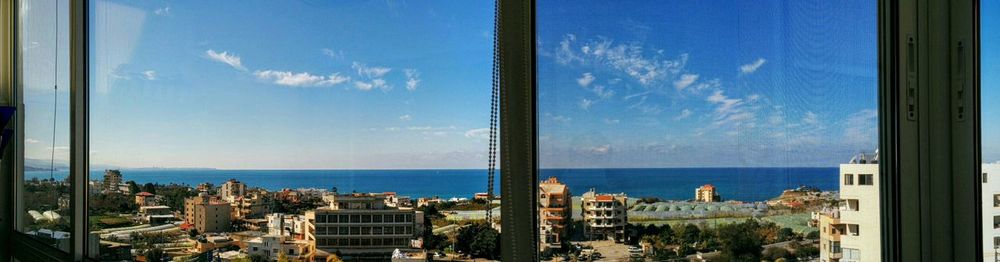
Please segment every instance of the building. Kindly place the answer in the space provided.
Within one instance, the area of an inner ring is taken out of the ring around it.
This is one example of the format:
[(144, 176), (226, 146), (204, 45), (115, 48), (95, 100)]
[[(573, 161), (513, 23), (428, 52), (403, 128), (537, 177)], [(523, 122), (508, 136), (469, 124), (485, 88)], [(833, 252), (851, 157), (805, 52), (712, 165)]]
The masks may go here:
[(212, 183), (204, 182), (206, 183), (201, 183), (197, 185), (196, 190), (200, 192), (202, 192), (209, 193), (214, 187)]
[(135, 201), (136, 205), (140, 207), (147, 206), (153, 206), (158, 205), (158, 201), (157, 197), (153, 194), (148, 192), (140, 192), (135, 194)]
[(584, 193), (582, 197), (582, 212), (585, 237), (589, 239), (612, 239), (618, 242), (625, 241), (625, 227), (628, 222), (627, 213), (627, 197), (625, 193), (613, 194), (598, 194), (592, 188), (591, 191)]
[(312, 255), (310, 242), (305, 240), (297, 239), (281, 235), (275, 235), (270, 234), (251, 239), (246, 242), (246, 250), (249, 255), (259, 255), (265, 257), (267, 261), (279, 261), (279, 257), (284, 256), (287, 261), (312, 261), (311, 257)]
[(983, 237), (982, 242), (984, 257), (983, 261), (998, 261), (1000, 258), (1000, 162), (996, 163), (982, 165), (982, 197), (981, 201), (982, 209), (982, 219)]
[(717, 191), (715, 185), (707, 184), (700, 187), (695, 190), (695, 200), (698, 202), (720, 202), (721, 198)]
[(238, 197), (244, 196), (246, 193), (246, 184), (234, 179), (231, 179), (226, 182), (222, 184), (219, 190), (219, 194), (222, 199), (226, 201), (232, 202)]
[(539, 246), (540, 250), (544, 251), (552, 249), (559, 249), (564, 239), (568, 239), (569, 226), (571, 225), (572, 207), (572, 196), (568, 186), (560, 182), (555, 177), (551, 177), (547, 180), (543, 181), (539, 184), (539, 195), (538, 199), (539, 203), (539, 234), (540, 232)]
[(103, 188), (104, 192), (109, 193), (117, 193), (121, 192), (119, 187), (122, 183), (122, 176), (120, 170), (114, 170), (110, 169), (105, 171), (103, 183)]
[(347, 256), (384, 258), (396, 249), (419, 249), (420, 245), (415, 245), (423, 229), (423, 213), (407, 208), (400, 208), (390, 207), (385, 204), (385, 195), (373, 193), (355, 193), (323, 196), (329, 205), (305, 213), (307, 223), (306, 240), (310, 242), (312, 250), (330, 254), (339, 253)]
[(267, 214), (266, 219), (267, 233), (275, 235), (292, 236), (304, 236), (308, 227), (307, 221), (304, 215), (296, 215), (277, 213)]
[(418, 198), (417, 201), (417, 207), (422, 207), (434, 204), (436, 204), (444, 202), (444, 200), (439, 197), (435, 196), (436, 197), (428, 198)]
[(872, 261), (880, 261), (881, 257), (880, 233), (879, 178), (878, 150), (872, 155), (861, 154), (855, 157), (847, 164), (841, 164), (839, 173), (840, 197), (838, 208), (821, 214), (819, 223), (821, 235), (820, 257), (823, 262)]
[(202, 192), (199, 196), (192, 197), (185, 200), (185, 223), (193, 226), (199, 233), (218, 232), (228, 232), (231, 228), (231, 222), (232, 206), (228, 203), (215, 196), (210, 196)]
[(235, 197), (230, 201), (229, 201), (232, 206), (232, 219), (236, 220), (240, 220), (252, 218), (262, 218), (264, 215), (267, 207), (263, 199), (262, 194), (254, 193)]

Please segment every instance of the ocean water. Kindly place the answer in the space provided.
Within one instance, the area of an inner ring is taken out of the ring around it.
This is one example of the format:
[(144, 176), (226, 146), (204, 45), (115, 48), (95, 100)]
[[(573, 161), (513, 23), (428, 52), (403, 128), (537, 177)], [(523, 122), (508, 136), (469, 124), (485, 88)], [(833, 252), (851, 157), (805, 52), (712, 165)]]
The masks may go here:
[[(693, 198), (695, 188), (705, 184), (714, 184), (724, 200), (763, 201), (779, 195), (783, 190), (803, 186), (810, 186), (825, 190), (838, 190), (838, 168), (661, 168), (639, 169), (611, 169), (541, 169), (538, 178), (543, 179), (553, 176), (568, 185), (573, 195), (579, 195), (593, 188), (599, 192), (626, 193), (631, 197), (659, 197), (664, 199), (681, 200)], [(135, 181), (142, 184), (150, 182), (164, 184), (175, 183), (193, 186), (207, 181), (217, 186), (229, 179), (236, 179), (254, 187), (260, 187), (270, 190), (279, 190), (283, 188), (336, 188), (341, 192), (383, 192), (390, 191), (413, 197), (439, 196), (444, 198), (459, 197), (470, 198), (475, 192), (485, 192), (487, 184), (487, 170), (255, 170), (211, 170), (140, 169), (136, 170), (122, 170), (123, 179)], [(26, 171), (26, 179), (48, 179), (50, 173), (46, 171)], [(93, 170), (90, 175), (92, 180), (102, 180), (103, 170)], [(57, 171), (53, 178), (63, 179), (68, 175), (67, 171)], [(499, 175), (496, 181), (498, 195), (500, 180)]]

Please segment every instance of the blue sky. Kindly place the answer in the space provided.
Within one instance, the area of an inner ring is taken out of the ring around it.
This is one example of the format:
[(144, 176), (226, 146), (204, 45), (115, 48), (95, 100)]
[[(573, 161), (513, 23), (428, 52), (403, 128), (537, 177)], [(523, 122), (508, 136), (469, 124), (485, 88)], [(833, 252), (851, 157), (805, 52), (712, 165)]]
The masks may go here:
[[(91, 164), (130, 167), (206, 167), (252, 169), (391, 168), (484, 168), (485, 162), (491, 56), (492, 3), (484, 1), (311, 1), (253, 2), (98, 1), (93, 10)], [(537, 20), (540, 166), (546, 167), (805, 166), (834, 166), (877, 147), (875, 1), (832, 2), (822, 1), (617, 1), (539, 1)], [(26, 63), (27, 158), (48, 159), (52, 126), (51, 51), (54, 43), (51, 16), (34, 15), (25, 26), (37, 33), (25, 37), (25, 56), (37, 58)], [(68, 92), (61, 90), (56, 144), (56, 159), (66, 159)], [(1000, 142), (984, 131), (984, 157), (1000, 158)], [(1000, 92), (992, 92), (997, 75), (984, 73), (984, 101), (1000, 100)], [(983, 72), (996, 71), (997, 50), (983, 48)], [(25, 13), (50, 14), (52, 6), (47, 1), (31, 1)], [(984, 14), (997, 9), (997, 2), (984, 1)], [(1000, 113), (984, 102), (984, 118)], [(984, 121), (985, 130), (998, 130), (995, 121)], [(984, 33), (984, 41), (997, 40), (998, 34)], [(998, 25), (986, 15), (983, 28)], [(65, 86), (69, 75), (60, 71), (61, 86)], [(65, 48), (65, 36), (57, 42)]]
[(877, 84), (876, 7), (874, 1), (833, 2), (823, 1), (706, 1), (633, 2), (581, 1), (571, 5), (558, 1), (541, 1), (538, 6), (540, 147), (543, 167), (777, 166), (833, 166), (848, 161), (853, 154), (875, 150), (877, 138)]

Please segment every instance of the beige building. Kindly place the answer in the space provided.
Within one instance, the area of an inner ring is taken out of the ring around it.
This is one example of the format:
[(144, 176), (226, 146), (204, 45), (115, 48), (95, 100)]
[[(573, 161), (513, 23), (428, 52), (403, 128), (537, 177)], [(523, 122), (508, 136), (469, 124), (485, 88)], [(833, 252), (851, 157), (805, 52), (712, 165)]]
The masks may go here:
[(234, 179), (231, 179), (226, 182), (222, 184), (219, 190), (219, 194), (222, 199), (226, 201), (233, 202), (236, 198), (241, 197), (245, 195), (247, 189), (246, 184)]
[(266, 206), (261, 193), (253, 193), (235, 197), (229, 202), (232, 206), (232, 219), (239, 220), (253, 218), (261, 218), (265, 216)]
[(185, 223), (191, 225), (201, 233), (216, 232), (228, 232), (231, 228), (231, 224), (232, 206), (227, 202), (223, 201), (215, 196), (210, 196), (202, 192), (199, 196), (192, 197), (185, 200)]
[(621, 242), (625, 240), (625, 227), (628, 222), (627, 211), (627, 197), (625, 193), (613, 194), (599, 194), (592, 190), (583, 194), (582, 199), (582, 214), (584, 221), (584, 235), (589, 239), (612, 239), (617, 242)]
[(360, 256), (366, 256), (370, 255), (381, 256), (392, 253), (395, 249), (408, 250), (420, 249), (419, 241), (415, 241), (421, 234), (423, 227), (423, 213), (409, 208), (402, 208), (390, 207), (385, 204), (385, 196), (381, 194), (365, 193), (355, 193), (323, 196), (330, 205), (315, 210), (307, 211), (305, 215), (307, 223), (306, 239), (318, 254), (332, 254), (338, 252), (345, 255)]
[(539, 229), (540, 237), (539, 247), (542, 251), (561, 248), (562, 241), (568, 237), (568, 232), (572, 214), (572, 196), (568, 187), (564, 184), (560, 182), (555, 177), (551, 177), (547, 180), (543, 181), (539, 184)]
[(821, 215), (819, 224), (821, 235), (820, 257), (822, 262), (835, 262), (880, 261), (881, 257), (879, 195), (879, 176), (878, 151), (871, 155), (862, 154), (857, 156), (848, 164), (841, 164), (839, 174), (840, 192), (840, 199), (838, 208)]
[(695, 194), (695, 200), (698, 202), (721, 202), (721, 197), (717, 192), (715, 186), (710, 184), (706, 184), (696, 189)]
[(982, 237), (983, 261), (998, 261), (998, 254), (1000, 254), (1000, 162), (996, 163), (982, 165), (982, 197), (981, 201), (982, 215), (982, 227), (983, 233)]
[(114, 170), (110, 169), (105, 171), (103, 185), (104, 192), (112, 193), (116, 193), (121, 192), (119, 187), (122, 182), (122, 176), (120, 170)]

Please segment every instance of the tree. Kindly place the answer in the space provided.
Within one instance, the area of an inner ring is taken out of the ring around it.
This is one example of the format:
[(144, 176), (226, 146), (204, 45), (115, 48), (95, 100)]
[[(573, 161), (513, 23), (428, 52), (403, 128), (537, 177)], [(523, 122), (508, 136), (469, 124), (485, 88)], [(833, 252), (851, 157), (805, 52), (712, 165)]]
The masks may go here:
[(778, 231), (777, 236), (777, 241), (780, 242), (784, 241), (793, 240), (796, 236), (794, 232), (791, 228), (782, 228)]
[(722, 254), (728, 257), (733, 261), (761, 261), (761, 256), (762, 246), (764, 242), (759, 234), (760, 224), (751, 218), (742, 223), (725, 224), (718, 228), (718, 237), (721, 247)]
[(671, 243), (675, 243), (674, 232), (674, 231), (669, 224), (663, 224), (659, 229), (659, 236), (661, 240), (665, 243), (669, 244)]
[(153, 248), (155, 249), (150, 249), (143, 253), (146, 259), (146, 261), (151, 262), (155, 262), (164, 261), (165, 257), (165, 254), (163, 250), (158, 248)]
[(198, 236), (199, 234), (198, 230), (194, 228), (191, 228), (188, 233), (191, 238), (194, 238)]
[(806, 236), (807, 239), (818, 239), (820, 238), (820, 234), (819, 231), (810, 231)]
[(125, 183), (128, 185), (130, 195), (131, 194), (135, 194), (139, 192), (140, 188), (136, 183), (136, 182), (130, 180)]
[(494, 229), (489, 227), (487, 227), (480, 230), (475, 239), (471, 245), (471, 255), (474, 257), (479, 257), (492, 260), (500, 258), (500, 233)]
[(795, 256), (801, 259), (814, 257), (818, 256), (820, 252), (819, 248), (811, 245), (806, 245), (808, 246), (803, 246), (795, 250), (794, 255), (795, 253)]
[(764, 251), (764, 256), (768, 259), (774, 261), (781, 259), (785, 259), (786, 261), (791, 260), (796, 260), (795, 256), (785, 248), (771, 246)]
[(156, 194), (156, 188), (154, 184), (152, 183), (147, 183), (143, 185), (142, 189), (145, 193), (146, 192), (153, 194)]
[(697, 242), (699, 238), (700, 232), (701, 231), (696, 225), (692, 224), (685, 224), (685, 226), (680, 228), (678, 232), (676, 230), (677, 244), (692, 244)]

